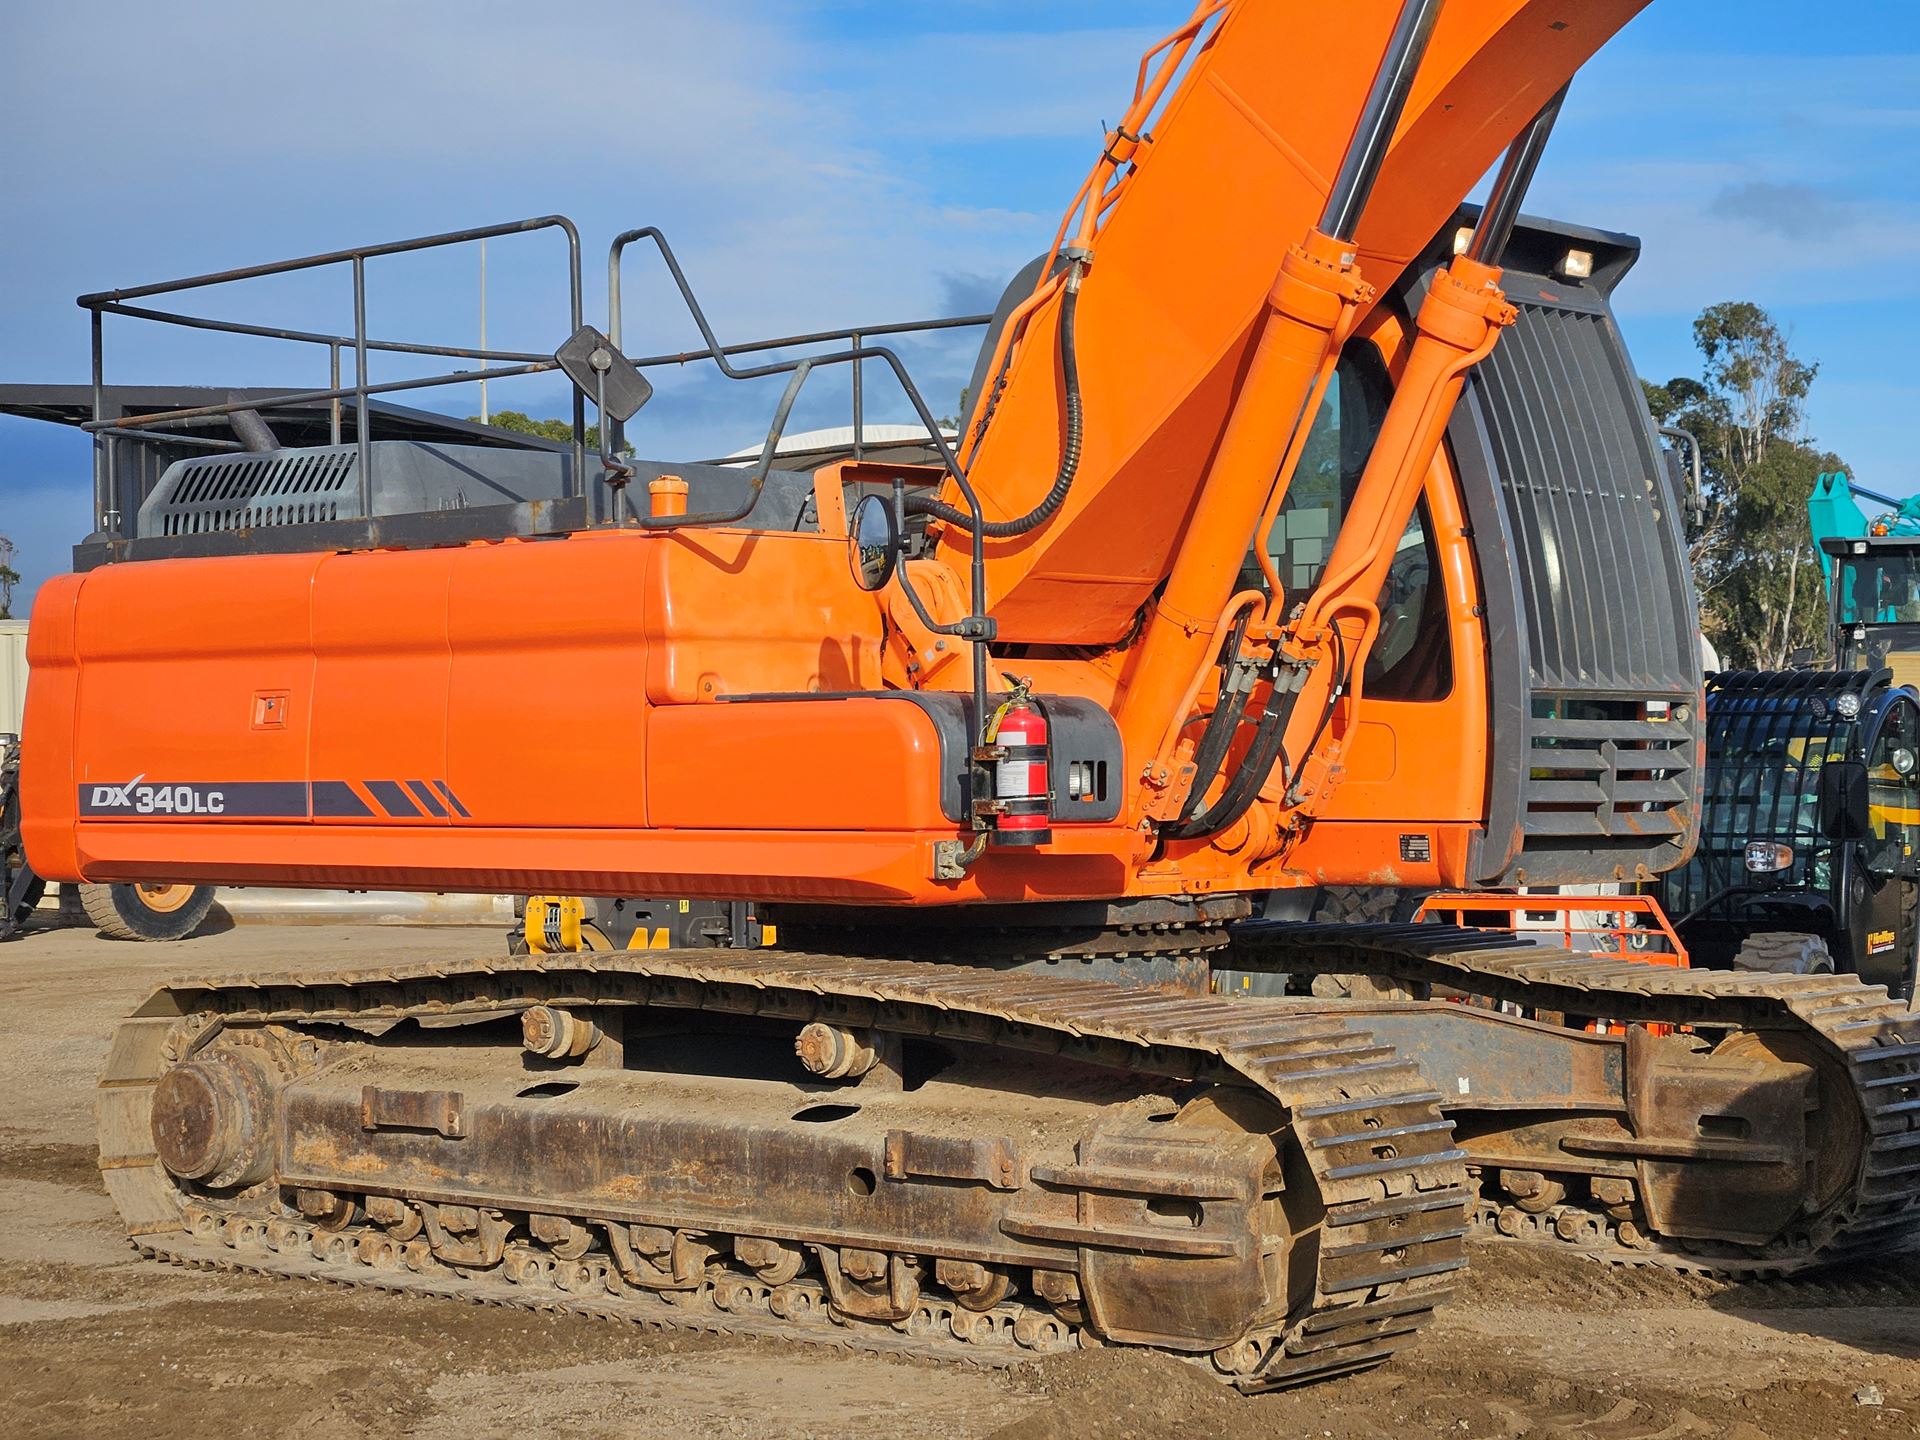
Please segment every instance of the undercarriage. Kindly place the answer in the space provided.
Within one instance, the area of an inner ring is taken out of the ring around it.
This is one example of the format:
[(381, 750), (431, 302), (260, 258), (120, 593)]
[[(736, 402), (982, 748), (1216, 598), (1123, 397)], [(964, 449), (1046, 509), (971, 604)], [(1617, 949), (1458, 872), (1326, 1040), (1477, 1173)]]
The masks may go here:
[(1507, 1016), (1510, 1029), (1494, 1043), (1382, 1013), (1368, 1023), (1436, 1080), (1476, 1181), (1475, 1219), (1492, 1238), (1574, 1248), (1601, 1257), (1737, 1275), (1776, 1275), (1868, 1255), (1885, 1255), (1920, 1241), (1920, 1018), (1879, 987), (1845, 977), (1683, 969), (1579, 954), (1505, 935), (1431, 924), (1320, 926), (1253, 922), (1235, 931), (1235, 965), (1302, 976), (1345, 976), (1356, 993), (1418, 995), (1457, 1013)]
[(1920, 1026), (1882, 993), (1846, 979), (1690, 972), (1608, 962), (1441, 927), (1312, 927), (1256, 922), (1194, 934), (1199, 954), (1244, 969), (1373, 976), (1372, 999), (1227, 999), (1078, 975), (1096, 960), (1120, 975), (1138, 948), (1159, 981), (1178, 926), (1126, 928), (1103, 958), (1087, 940), (986, 965), (778, 950), (535, 955), (309, 976), (188, 980), (161, 989), (121, 1028), (101, 1087), (101, 1164), (136, 1245), (156, 1258), (676, 1326), (764, 1334), (997, 1365), (1069, 1348), (1127, 1344), (1177, 1354), (1250, 1391), (1373, 1366), (1410, 1340), (1463, 1276), (1470, 1229), (1625, 1258), (1740, 1272), (1782, 1272), (1906, 1242), (1920, 1213)]

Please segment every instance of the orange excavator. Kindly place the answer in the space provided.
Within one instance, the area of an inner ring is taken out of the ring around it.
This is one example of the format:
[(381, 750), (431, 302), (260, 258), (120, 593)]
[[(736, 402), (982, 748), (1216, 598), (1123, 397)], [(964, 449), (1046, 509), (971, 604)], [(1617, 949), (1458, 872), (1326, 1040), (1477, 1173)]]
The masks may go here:
[[(359, 379), (296, 398), (332, 406), (335, 444), (275, 449), (239, 401), (95, 420), (100, 528), (35, 606), (22, 780), (24, 845), (48, 877), (705, 898), (753, 905), (774, 947), (535, 954), (173, 982), (124, 1022), (100, 1085), (101, 1168), (137, 1246), (167, 1260), (991, 1362), (1095, 1344), (1161, 1349), (1252, 1391), (1374, 1365), (1410, 1339), (1462, 1275), (1469, 1229), (1638, 1259), (1769, 1274), (1904, 1241), (1920, 1214), (1920, 1023), (1857, 980), (1642, 966), (1443, 926), (1328, 926), (1290, 920), (1289, 898), (1328, 884), (1436, 887), (1634, 881), (1681, 863), (1694, 845), (1702, 723), (1694, 612), (1676, 501), (1604, 298), (1631, 259), (1615, 237), (1520, 224), (1517, 210), (1570, 77), (1643, 0), (1423, 0), (1347, 7), (1208, 0), (1152, 52), (1053, 244), (995, 315), (962, 435), (950, 446), (894, 351), (867, 344), (761, 364), (717, 340), (657, 229), (615, 242), (608, 329), (581, 323), (575, 233), (554, 217), (492, 230), (563, 228), (574, 260), (574, 334), (555, 354), (490, 357), (575, 382), (574, 444), (519, 455), (370, 437), (366, 352), (388, 342), (264, 331), (355, 350)], [(748, 466), (645, 464), (620, 443), (651, 386), (620, 348), (619, 260), (636, 243), (658, 251), (723, 374), (787, 384), (767, 444)], [(939, 458), (928, 467), (850, 459), (801, 475), (774, 466), (782, 425), (812, 371), (842, 363), (897, 375)], [(1211, 971), (1374, 976), (1373, 997), (1236, 1000), (1208, 993)], [(129, 446), (225, 415), (244, 447), (141, 471)], [(83, 297), (96, 322), (154, 294), (321, 264), (364, 265), (401, 244)], [(600, 472), (586, 474), (586, 406), (601, 414)], [(1497, 162), (1486, 206), (1458, 206)]]

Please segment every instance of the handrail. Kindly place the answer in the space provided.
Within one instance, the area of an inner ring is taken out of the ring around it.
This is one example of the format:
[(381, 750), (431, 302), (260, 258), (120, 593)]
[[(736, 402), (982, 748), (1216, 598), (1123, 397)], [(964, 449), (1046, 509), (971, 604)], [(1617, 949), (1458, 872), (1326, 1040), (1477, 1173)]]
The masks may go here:
[[(559, 227), (567, 235), (571, 323), (577, 331), (583, 317), (577, 229), (566, 216), (549, 215), (85, 294), (76, 300), (92, 319), (94, 416), (81, 427), (96, 437), (95, 524), (101, 531), (118, 531), (123, 523), (111, 440), (145, 438), (225, 450), (243, 448), (207, 437), (165, 433), (169, 428), (276, 404), (331, 402), (330, 442), (341, 442), (341, 400), (353, 400), (356, 410), (363, 511), (371, 508), (370, 419), (367, 397), (473, 381), (473, 372), (461, 371), (381, 384), (365, 384), (365, 360), (371, 352), (476, 360), (491, 366), (487, 378), (502, 379), (558, 369), (551, 354), (373, 338), (365, 334), (364, 262), (368, 259)], [(104, 413), (104, 349), (101, 319), (105, 314), (199, 330), (323, 346), (329, 350), (331, 385), (252, 399), (107, 419)], [(339, 264), (355, 266), (355, 333), (342, 334), (213, 318), (128, 303), (139, 299)], [(992, 315), (981, 314), (884, 323), (766, 338), (718, 347), (723, 358), (843, 341), (864, 357), (888, 358), (864, 343), (872, 337), (924, 333), (991, 324)], [(584, 485), (584, 398), (574, 395), (574, 476), (567, 490)], [(711, 348), (643, 356), (632, 363), (643, 368), (682, 365), (714, 357)], [(853, 363), (854, 457), (864, 450), (862, 366)], [(610, 265), (613, 339), (619, 344), (619, 248), (618, 241)], [(351, 348), (357, 361), (355, 384), (340, 384), (340, 352)]]
[[(241, 448), (226, 440), (172, 433), (169, 428), (261, 408), (331, 401), (331, 441), (340, 441), (340, 401), (351, 398), (355, 404), (360, 514), (372, 517), (370, 396), (472, 382), (480, 376), (469, 370), (373, 384), (367, 376), (371, 351), (505, 363), (483, 373), (493, 380), (560, 369), (555, 355), (376, 339), (367, 332), (365, 267), (367, 260), (555, 228), (566, 235), (571, 330), (576, 335), (584, 324), (579, 231), (569, 218), (556, 214), (328, 252), (81, 295), (76, 303), (90, 314), (93, 417), (81, 427), (95, 438), (95, 530), (118, 538), (125, 522), (112, 440), (138, 437), (226, 450)], [(903, 570), (899, 575), (907, 597), (929, 628), (971, 641), (976, 724), (985, 736), (988, 653), (994, 625), (987, 613), (983, 506), (930, 408), (896, 351), (872, 339), (991, 325), (992, 314), (943, 317), (813, 332), (721, 345), (664, 235), (656, 226), (625, 231), (613, 241), (608, 254), (609, 337), (618, 349), (622, 330), (621, 261), (628, 244), (652, 240), (706, 346), (632, 361), (643, 368), (711, 360), (729, 380), (790, 376), (750, 476), (746, 498), (730, 511), (669, 517), (635, 516), (628, 522), (647, 528), (726, 524), (745, 518), (759, 498), (796, 398), (815, 368), (844, 363), (850, 367), (854, 459), (865, 455), (864, 366), (869, 359), (888, 367), (922, 424), (972, 519), (969, 614), (959, 621), (935, 624)], [(325, 346), (330, 354), (330, 386), (108, 419), (105, 413), (104, 317), (108, 314), (178, 327)], [(145, 298), (344, 264), (351, 266), (354, 319), (350, 335), (224, 320), (130, 303)], [(576, 385), (573, 392), (572, 469), (561, 490), (565, 498), (585, 493), (585, 397)], [(612, 476), (632, 475), (619, 458), (620, 428), (601, 408), (601, 461)], [(818, 345), (843, 345), (838, 351), (739, 365), (735, 358)], [(350, 346), (355, 357), (354, 381), (340, 383), (340, 353)]]
[(327, 252), (302, 257), (82, 295), (75, 302), (83, 309), (94, 309), (105, 303), (117, 302), (337, 264), (464, 243), (551, 228), (560, 228), (569, 236), (570, 248), (577, 258), (579, 239), (577, 229), (567, 216), (552, 214), (525, 219)]
[[(903, 334), (990, 325), (993, 319), (991, 313), (849, 327), (733, 344), (722, 347), (722, 353), (730, 356), (840, 341), (856, 342), (873, 336)], [(712, 357), (709, 349), (653, 355), (632, 360), (633, 365), (644, 367), (684, 364)], [(620, 339), (609, 333), (617, 347)]]
[[(579, 330), (584, 316), (579, 231), (569, 218), (556, 214), (393, 241), (83, 295), (75, 303), (91, 313), (93, 419), (81, 426), (95, 437), (95, 526), (98, 531), (118, 534), (124, 523), (110, 439), (192, 420), (256, 409), (262, 404), (335, 401), (331, 435), (339, 443), (338, 401), (351, 397), (355, 405), (360, 511), (369, 516), (372, 509), (371, 445), (369, 396), (474, 381), (475, 374), (465, 371), (376, 385), (368, 384), (367, 359), (370, 351), (516, 361), (510, 368), (488, 371), (488, 378), (504, 378), (559, 368), (552, 356), (373, 340), (367, 337), (365, 263), (370, 259), (559, 228), (566, 237), (571, 331)], [(331, 355), (331, 388), (283, 394), (272, 399), (187, 408), (109, 421), (105, 416), (103, 318), (107, 313), (192, 328), (327, 345)], [(352, 267), (354, 324), (352, 335), (336, 335), (223, 321), (128, 305), (131, 300), (337, 265)], [(576, 391), (573, 401), (573, 465), (562, 492), (571, 497), (575, 486), (585, 486), (585, 400)], [(339, 352), (350, 345), (356, 358), (354, 385), (339, 385)]]
[[(104, 301), (95, 308), (104, 313), (192, 328), (307, 343), (346, 346), (355, 344), (355, 337), (213, 319)], [(368, 339), (366, 349), (388, 352), (490, 360), (537, 361), (552, 358), (546, 354)]]

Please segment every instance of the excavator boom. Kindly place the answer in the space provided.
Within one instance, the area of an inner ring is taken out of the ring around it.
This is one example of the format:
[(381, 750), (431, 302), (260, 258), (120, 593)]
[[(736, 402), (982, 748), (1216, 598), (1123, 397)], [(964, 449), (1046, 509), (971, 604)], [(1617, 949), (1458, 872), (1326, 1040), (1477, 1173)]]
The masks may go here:
[[(1195, 525), (1215, 452), (1235, 407), (1265, 399), (1245, 394), (1241, 379), (1268, 320), (1268, 301), (1286, 255), (1323, 218), (1398, 13), (1394, 5), (1202, 4), (1204, 32), (1159, 112), (1135, 113), (1112, 134), (1080, 200), (1080, 239), (1094, 251), (1075, 317), (1085, 420), (1077, 479), (1053, 523), (990, 548), (989, 587), (1002, 638), (1041, 645), (1113, 644), (1128, 634), (1183, 548), (1221, 543)], [(1598, 48), (1643, 8), (1645, 1), (1455, 0), (1438, 8), (1426, 50), (1379, 160), (1378, 180), (1353, 218), (1352, 245), (1375, 295), (1387, 292), (1476, 181)], [(992, 517), (1021, 514), (1045, 492), (1061, 430), (1057, 287), (1028, 319), (1003, 374), (979, 400), (992, 416), (970, 457), (969, 476)], [(1229, 575), (1242, 556), (1264, 489), (1235, 509), (1244, 518), (1222, 559)]]

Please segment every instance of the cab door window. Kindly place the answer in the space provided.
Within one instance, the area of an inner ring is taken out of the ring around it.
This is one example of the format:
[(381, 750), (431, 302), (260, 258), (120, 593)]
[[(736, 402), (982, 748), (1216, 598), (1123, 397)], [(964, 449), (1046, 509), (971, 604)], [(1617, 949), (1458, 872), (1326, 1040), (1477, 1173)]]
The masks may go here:
[(1910, 702), (1897, 701), (1889, 711), (1868, 757), (1870, 837), (1863, 848), (1866, 866), (1879, 877), (1920, 875), (1920, 709)]
[[(1391, 383), (1376, 347), (1369, 340), (1350, 342), (1336, 369), (1280, 511), (1263, 542), (1288, 593), (1304, 599), (1318, 585), (1375, 444), (1391, 393)], [(1422, 498), (1399, 541), (1379, 598), (1380, 630), (1365, 667), (1364, 694), (1381, 700), (1434, 701), (1447, 697), (1453, 685), (1444, 581), (1426, 501)], [(1241, 587), (1265, 590), (1264, 572), (1251, 552), (1242, 568)]]

